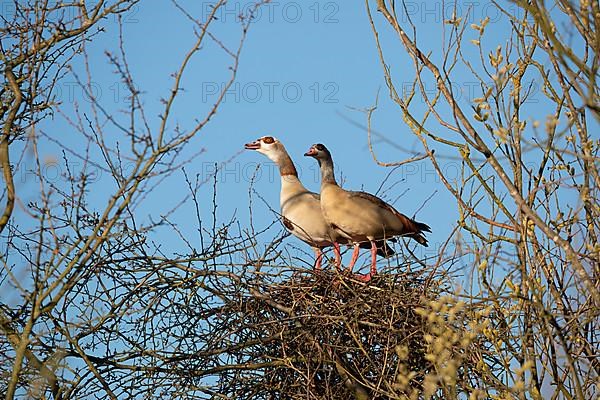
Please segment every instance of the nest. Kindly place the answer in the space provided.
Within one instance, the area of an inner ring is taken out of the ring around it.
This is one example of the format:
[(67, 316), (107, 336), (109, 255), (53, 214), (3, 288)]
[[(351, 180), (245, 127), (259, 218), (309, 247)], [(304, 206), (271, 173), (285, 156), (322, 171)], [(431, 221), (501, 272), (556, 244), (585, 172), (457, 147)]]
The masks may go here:
[(238, 374), (227, 377), (229, 384), (236, 382), (235, 387), (229, 386), (222, 381), (221, 389), (237, 398), (290, 399), (294, 398), (335, 399), (357, 398), (362, 399), (394, 398), (401, 394), (395, 384), (400, 364), (415, 374), (411, 384), (418, 384), (431, 367), (425, 356), (424, 334), (426, 322), (416, 311), (422, 304), (437, 297), (440, 289), (438, 280), (424, 278), (422, 273), (397, 273), (377, 275), (367, 284), (355, 281), (350, 277), (327, 271), (317, 273), (295, 272), (287, 279), (274, 283), (255, 282), (250, 296), (245, 296), (238, 304), (238, 319), (231, 320), (230, 330), (235, 333), (235, 340), (256, 341), (255, 345), (245, 348), (245, 360), (262, 366), (259, 372)]

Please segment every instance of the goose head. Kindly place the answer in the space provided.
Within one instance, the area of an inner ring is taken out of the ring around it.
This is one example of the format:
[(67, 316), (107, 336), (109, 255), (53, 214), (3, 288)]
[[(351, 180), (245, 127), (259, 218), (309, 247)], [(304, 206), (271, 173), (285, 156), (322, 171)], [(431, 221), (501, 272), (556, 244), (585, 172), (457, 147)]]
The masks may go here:
[(281, 158), (282, 155), (286, 154), (285, 148), (281, 142), (276, 138), (272, 136), (264, 136), (250, 143), (246, 143), (244, 147), (249, 150), (254, 150), (266, 156), (274, 162), (278, 162)]
[(307, 156), (312, 157), (318, 160), (319, 162), (323, 160), (331, 159), (331, 154), (327, 148), (323, 144), (319, 143), (320, 144), (313, 144), (309, 149), (304, 155)]

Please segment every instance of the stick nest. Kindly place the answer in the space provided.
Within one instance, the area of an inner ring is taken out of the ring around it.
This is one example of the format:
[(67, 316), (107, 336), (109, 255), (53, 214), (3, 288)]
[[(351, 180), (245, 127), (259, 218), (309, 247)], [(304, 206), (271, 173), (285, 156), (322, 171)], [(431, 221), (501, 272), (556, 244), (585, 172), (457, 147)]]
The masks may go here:
[(422, 383), (422, 377), (431, 369), (431, 365), (425, 358), (424, 336), (426, 320), (415, 311), (426, 302), (437, 298), (441, 289), (439, 281), (422, 272), (381, 274), (376, 276), (367, 285), (335, 272), (323, 271), (316, 273), (297, 271), (285, 279), (270, 283), (258, 278), (249, 289), (250, 296), (241, 293), (237, 303), (228, 305), (238, 310), (227, 310), (225, 314), (237, 316), (228, 323), (233, 336), (244, 342), (255, 341), (255, 345), (244, 347), (244, 362), (263, 366), (254, 373), (221, 378), (222, 389), (238, 398), (300, 398), (331, 399), (362, 398), (366, 399), (389, 398), (391, 393), (398, 394), (396, 380), (400, 364), (414, 375), (411, 385)]

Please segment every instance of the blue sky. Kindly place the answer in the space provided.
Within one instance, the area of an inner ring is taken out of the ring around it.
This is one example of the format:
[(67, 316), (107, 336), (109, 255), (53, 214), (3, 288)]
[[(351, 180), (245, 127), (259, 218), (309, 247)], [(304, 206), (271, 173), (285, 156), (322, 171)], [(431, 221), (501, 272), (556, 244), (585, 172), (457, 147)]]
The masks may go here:
[[(390, 142), (374, 144), (379, 158), (386, 162), (399, 161), (421, 153), (421, 145), (405, 124), (397, 106), (389, 100), (374, 39), (363, 1), (274, 1), (265, 6), (250, 28), (242, 54), (236, 82), (227, 94), (217, 114), (186, 148), (187, 155), (203, 150), (201, 155), (185, 166), (187, 173), (207, 181), (198, 191), (202, 217), (208, 226), (212, 219), (212, 174), (215, 163), (222, 164), (218, 173), (218, 222), (227, 222), (235, 215), (243, 230), (249, 227), (248, 194), (250, 179), (258, 164), (262, 166), (255, 185), (256, 192), (277, 210), (279, 202), (279, 179), (272, 164), (260, 154), (243, 150), (243, 144), (266, 134), (278, 137), (286, 146), (308, 189), (319, 191), (319, 178), (315, 161), (302, 156), (312, 143), (325, 143), (333, 154), (339, 176), (347, 188), (375, 193), (384, 181), (385, 199), (402, 212), (431, 226), (430, 248), (417, 254), (423, 256), (433, 256), (455, 228), (459, 216), (455, 199), (448, 193), (428, 160), (406, 165), (394, 170), (376, 165), (367, 146), (366, 115), (358, 110), (372, 106), (379, 92), (379, 107), (373, 118), (373, 129)], [(124, 47), (135, 84), (142, 94), (144, 108), (153, 131), (160, 125), (161, 97), (168, 96), (174, 72), (194, 41), (192, 23), (168, 1), (141, 3), (123, 15)], [(184, 92), (175, 103), (169, 128), (191, 129), (196, 118), (202, 118), (217, 98), (216, 91), (228, 80), (227, 57), (214, 43), (207, 42), (204, 48), (192, 61), (183, 79)], [(93, 85), (102, 107), (121, 121), (127, 121), (124, 86), (107, 60), (106, 52), (119, 54), (118, 25), (112, 17), (101, 24), (105, 31), (95, 36), (87, 46)], [(177, 206), (188, 193), (183, 174), (176, 173), (157, 187), (135, 211), (139, 222), (156, 221), (174, 207), (178, 208), (169, 218), (194, 246), (199, 247), (193, 204), (189, 201)], [(56, 92), (60, 110), (35, 128), (69, 145), (74, 151), (83, 151), (85, 142), (66, 121), (64, 117), (73, 118), (77, 109), (90, 113), (90, 103), (75, 83), (74, 75), (68, 74), (57, 85)], [(416, 26), (418, 43), (436, 62), (442, 58), (442, 50), (449, 31), (443, 22), (452, 17), (453, 10), (443, 2), (408, 1), (408, 12)], [(373, 11), (391, 70), (398, 88), (411, 83), (414, 76), (414, 66), (388, 25), (379, 14)], [(456, 12), (471, 24), (488, 17), (491, 21), (485, 39), (490, 50), (506, 43), (508, 31), (490, 2), (465, 2)], [(241, 32), (237, 17), (251, 1), (232, 1), (217, 16), (213, 33), (227, 46), (235, 46)], [(25, 152), (14, 178), (22, 205), (39, 197), (39, 185), (28, 171), (35, 166), (30, 152)], [(46, 178), (59, 186), (69, 186), (59, 175), (64, 171), (60, 149), (42, 138), (40, 144)], [(453, 87), (467, 111), (472, 99), (482, 95), (462, 65), (452, 76)], [(107, 199), (115, 190), (115, 182), (105, 173), (98, 171), (98, 178), (89, 197), (94, 209), (103, 210)], [(183, 242), (166, 225), (150, 236), (166, 255), (186, 250)], [(523, 114), (543, 122), (549, 113), (543, 96), (533, 82), (532, 96)], [(434, 147), (449, 178), (458, 177), (460, 162), (455, 159), (457, 155), (438, 145)], [(257, 230), (270, 225), (276, 216), (255, 196), (253, 213)], [(205, 19), (211, 2), (186, 0), (181, 2), (196, 18)], [(127, 146), (127, 138), (108, 126), (104, 133), (109, 141)], [(475, 46), (469, 47), (469, 40), (478, 37), (468, 25), (464, 43), (466, 56), (477, 56)], [(285, 242), (294, 254), (293, 246), (306, 250), (312, 260), (310, 250), (297, 239), (290, 237)], [(15, 223), (26, 226), (28, 219), (19, 205), (14, 214)], [(427, 126), (440, 136), (453, 136), (431, 119)], [(73, 61), (73, 72), (79, 76), (86, 74), (83, 59)], [(266, 243), (283, 229), (277, 224), (260, 239)], [(468, 270), (453, 269), (456, 274), (468, 273), (473, 257), (469, 256), (462, 261)], [(414, 109), (418, 116), (426, 109), (423, 101), (417, 100)], [(71, 157), (72, 173), (84, 167)], [(484, 215), (489, 209), (483, 197), (480, 210)], [(433, 80), (425, 83), (428, 90), (434, 90)], [(442, 105), (438, 110), (447, 117), (448, 111)], [(21, 156), (15, 147), (13, 163)], [(101, 160), (98, 150), (91, 150), (95, 158)], [(571, 197), (562, 197), (566, 201), (577, 202)], [(518, 12), (513, 4), (508, 9)]]
[[(367, 147), (366, 114), (356, 110), (372, 106), (379, 91), (379, 110), (374, 114), (373, 127), (395, 145), (375, 144), (381, 161), (398, 161), (420, 153), (420, 144), (403, 122), (398, 108), (389, 99), (364, 3), (327, 1), (305, 2), (285, 1), (266, 4), (251, 26), (241, 59), (237, 81), (227, 94), (216, 116), (188, 146), (189, 154), (204, 148), (205, 153), (185, 167), (189, 174), (209, 180), (214, 164), (230, 160), (218, 174), (219, 221), (227, 221), (235, 213), (243, 228), (248, 222), (248, 188), (257, 162), (263, 165), (255, 188), (274, 208), (278, 209), (279, 181), (267, 159), (258, 154), (243, 150), (243, 144), (266, 134), (278, 137), (286, 146), (308, 188), (318, 192), (319, 182), (315, 161), (301, 156), (312, 143), (321, 142), (329, 147), (345, 187), (375, 193), (391, 169), (375, 165)], [(194, 40), (192, 25), (170, 2), (141, 3), (124, 15), (124, 47), (136, 86), (141, 90), (145, 109), (152, 129), (157, 129), (162, 106), (159, 98), (167, 96), (172, 82), (171, 77)], [(432, 226), (430, 256), (448, 236), (459, 217), (454, 203), (427, 160), (395, 169), (387, 183), (386, 198), (400, 211), (411, 216), (418, 210), (416, 219)], [(182, 84), (185, 91), (176, 103), (170, 125), (188, 128), (216, 101), (216, 92), (228, 79), (227, 56), (213, 43), (208, 43), (188, 68)], [(102, 24), (105, 30), (87, 45), (93, 82), (102, 105), (119, 118), (126, 119), (120, 111), (126, 107), (123, 86), (108, 63), (105, 52), (118, 53), (118, 26), (113, 18)], [(431, 51), (433, 59), (440, 59), (443, 40), (443, 20), (452, 17), (452, 9), (442, 9), (442, 3), (412, 2), (409, 11), (417, 28), (418, 40), (424, 50)], [(156, 219), (188, 193), (181, 173), (161, 183), (160, 188), (137, 210), (139, 219)], [(414, 67), (388, 26), (375, 11), (388, 62), (399, 86), (412, 82)], [(213, 32), (226, 45), (235, 46), (239, 37), (240, 25), (236, 17), (251, 2), (231, 2), (217, 16)], [(76, 106), (83, 110), (90, 105), (68, 75), (58, 87), (63, 114), (72, 116)], [(77, 147), (80, 141), (60, 115), (41, 123), (40, 129), (55, 137), (68, 138)], [(171, 217), (185, 235), (195, 236), (193, 209), (189, 203), (180, 207)], [(475, 23), (489, 15), (493, 24), (498, 16), (488, 3), (478, 3), (467, 13), (467, 6), (457, 12)], [(462, 94), (463, 104), (480, 95), (470, 83), (474, 79), (458, 73), (455, 86)], [(212, 186), (209, 182), (199, 190), (203, 217), (210, 219)], [(190, 14), (203, 19), (210, 12), (210, 2), (184, 1)], [(114, 183), (105, 175), (98, 180), (96, 200), (102, 209), (103, 195), (114, 189)], [(275, 216), (257, 200), (254, 221), (267, 226)], [(45, 142), (41, 151), (50, 162), (61, 157), (55, 146)], [(174, 250), (182, 244), (169, 235), (155, 237), (168, 249), (171, 242)], [(441, 164), (451, 174), (461, 166), (456, 160), (448, 159)], [(72, 66), (81, 75), (84, 70), (81, 60)], [(116, 142), (124, 139), (106, 132)], [(438, 126), (434, 126), (437, 133), (448, 134)], [(302, 246), (295, 238), (287, 241)], [(477, 36), (467, 31), (466, 38)], [(32, 184), (25, 178), (21, 185)], [(416, 109), (425, 110), (422, 102)]]

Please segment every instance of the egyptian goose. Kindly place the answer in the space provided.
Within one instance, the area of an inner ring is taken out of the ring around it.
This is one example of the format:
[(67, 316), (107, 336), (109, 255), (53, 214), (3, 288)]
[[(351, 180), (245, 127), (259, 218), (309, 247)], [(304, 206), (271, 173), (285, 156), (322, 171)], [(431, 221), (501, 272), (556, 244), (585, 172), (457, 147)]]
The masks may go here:
[(264, 136), (253, 142), (245, 144), (246, 149), (254, 150), (265, 155), (271, 160), (278, 165), (281, 178), (280, 202), (282, 223), (289, 232), (308, 244), (313, 248), (316, 258), (315, 269), (320, 269), (322, 261), (322, 248), (333, 245), (336, 259), (336, 266), (340, 263), (339, 245), (336, 240), (338, 235), (325, 221), (322, 216), (319, 195), (307, 190), (298, 178), (297, 171), (290, 157), (282, 143), (272, 136)]
[[(333, 245), (334, 249), (336, 264), (339, 268), (341, 260), (339, 244), (348, 244), (348, 239), (342, 237), (325, 222), (322, 213), (319, 195), (307, 190), (300, 181), (295, 167), (283, 144), (273, 136), (264, 136), (251, 143), (245, 144), (245, 148), (257, 151), (265, 155), (278, 165), (281, 178), (280, 202), (282, 223), (289, 232), (308, 244), (313, 248), (316, 257), (315, 269), (320, 269), (322, 261), (322, 249)], [(378, 254), (389, 257), (395, 253), (383, 241), (377, 243), (377, 250)], [(367, 247), (363, 243), (363, 248), (371, 248), (369, 243)]]
[(422, 232), (431, 232), (430, 227), (423, 223), (418, 222), (400, 213), (387, 203), (379, 198), (369, 193), (343, 190), (336, 182), (331, 154), (323, 144), (314, 144), (305, 155), (315, 158), (319, 162), (321, 173), (321, 208), (324, 218), (338, 234), (354, 244), (354, 250), (348, 269), (352, 269), (358, 257), (360, 243), (370, 243), (371, 253), (371, 268), (368, 274), (356, 276), (362, 281), (367, 282), (376, 274), (376, 241), (391, 238), (395, 236), (409, 236), (423, 246), (429, 245)]

